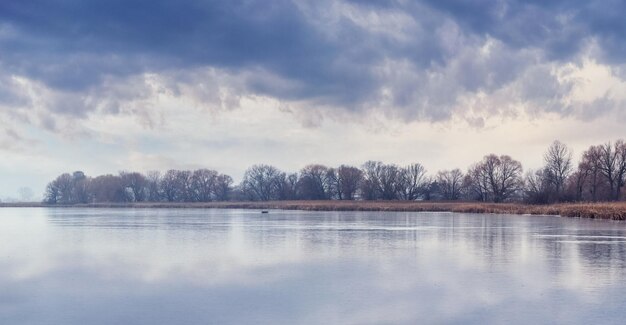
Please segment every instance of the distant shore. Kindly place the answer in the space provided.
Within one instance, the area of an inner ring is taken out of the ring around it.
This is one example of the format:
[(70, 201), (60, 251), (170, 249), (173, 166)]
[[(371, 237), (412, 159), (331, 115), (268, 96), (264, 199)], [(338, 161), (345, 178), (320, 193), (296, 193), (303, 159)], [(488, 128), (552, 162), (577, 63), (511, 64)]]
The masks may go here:
[(533, 205), (514, 203), (449, 202), (432, 202), (424, 201), (418, 202), (396, 201), (272, 201), (266, 202), (253, 202), (152, 202), (130, 203), (103, 203), (68, 205), (51, 205), (40, 203), (0, 203), (0, 207), (40, 207), (59, 208), (74, 207), (97, 208), (212, 208), (235, 209), (259, 209), (264, 210), (269, 209), (292, 210), (325, 211), (386, 211), (421, 212), (448, 212), (471, 213), (523, 214), (538, 215), (558, 215), (566, 217), (619, 220), (626, 220), (626, 202), (580, 203), (564, 203), (544, 205)]

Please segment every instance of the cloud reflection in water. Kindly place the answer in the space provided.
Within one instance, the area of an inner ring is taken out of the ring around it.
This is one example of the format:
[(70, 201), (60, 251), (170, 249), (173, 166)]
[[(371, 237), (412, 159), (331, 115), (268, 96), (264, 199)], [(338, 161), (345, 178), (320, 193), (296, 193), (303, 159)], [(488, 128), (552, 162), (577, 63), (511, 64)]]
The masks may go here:
[(623, 241), (626, 231), (623, 224), (549, 217), (424, 213), (307, 212), (275, 211), (263, 216), (254, 211), (228, 210), (166, 210), (2, 209), (0, 213), (0, 317), (12, 324), (153, 324), (157, 323), (218, 324), (270, 323), (274, 324), (487, 323), (619, 323), (626, 303), (624, 291), (626, 250)]

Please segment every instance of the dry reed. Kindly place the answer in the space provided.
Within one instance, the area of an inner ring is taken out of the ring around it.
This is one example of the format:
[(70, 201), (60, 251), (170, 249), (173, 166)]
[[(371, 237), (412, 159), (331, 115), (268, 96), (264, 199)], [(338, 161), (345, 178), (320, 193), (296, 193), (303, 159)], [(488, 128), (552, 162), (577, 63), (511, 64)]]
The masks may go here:
[(220, 208), (243, 209), (264, 209), (334, 211), (393, 211), (416, 212), (448, 212), (471, 213), (521, 214), (540, 215), (559, 215), (565, 217), (571, 217), (618, 220), (626, 220), (626, 202), (578, 203), (564, 203), (545, 205), (533, 205), (514, 203), (449, 202), (435, 202), (423, 201), (417, 202), (395, 201), (271, 201), (269, 202), (223, 202), (189, 203), (167, 202), (123, 203), (104, 203), (68, 205), (47, 205), (39, 203), (2, 203), (0, 207), (80, 207), (103, 208)]

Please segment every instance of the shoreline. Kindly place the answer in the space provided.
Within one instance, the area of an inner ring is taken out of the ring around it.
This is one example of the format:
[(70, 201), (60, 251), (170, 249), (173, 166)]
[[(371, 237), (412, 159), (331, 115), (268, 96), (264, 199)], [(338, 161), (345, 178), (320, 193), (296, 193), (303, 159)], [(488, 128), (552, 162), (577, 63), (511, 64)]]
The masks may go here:
[(165, 209), (169, 208), (240, 209), (262, 209), (318, 211), (384, 211), (407, 212), (446, 212), (469, 213), (509, 214), (518, 215), (558, 215), (564, 217), (617, 220), (626, 220), (626, 202), (578, 203), (563, 203), (543, 205), (533, 205), (518, 203), (449, 202), (375, 201), (256, 201), (252, 202), (151, 202), (129, 203), (102, 203), (67, 205), (53, 205), (41, 203), (0, 203), (0, 208), (33, 208), (37, 207), (54, 208), (156, 208)]

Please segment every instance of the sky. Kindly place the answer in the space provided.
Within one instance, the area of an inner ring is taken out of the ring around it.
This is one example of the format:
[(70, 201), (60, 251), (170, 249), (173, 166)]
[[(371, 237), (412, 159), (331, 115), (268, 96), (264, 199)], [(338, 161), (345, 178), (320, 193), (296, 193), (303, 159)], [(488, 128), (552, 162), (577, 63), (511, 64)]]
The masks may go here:
[(255, 163), (272, 164), (286, 171), (296, 171), (310, 163), (359, 165), (371, 159), (400, 165), (421, 162), (431, 174), (443, 169), (459, 168), (463, 170), (489, 153), (507, 154), (522, 162), (526, 170), (541, 167), (543, 151), (557, 138), (572, 148), (576, 160), (588, 146), (626, 137), (626, 18), (626, 1), (611, 0), (499, 1), (427, 0), (316, 0), (240, 0), (218, 1), (184, 0), (36, 0), (0, 1), (0, 199), (19, 196), (19, 187), (30, 187), (39, 198), (48, 182), (60, 173), (81, 170), (90, 176), (127, 170), (140, 171), (207, 167), (226, 173), (239, 182), (245, 169)]

